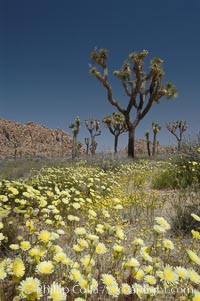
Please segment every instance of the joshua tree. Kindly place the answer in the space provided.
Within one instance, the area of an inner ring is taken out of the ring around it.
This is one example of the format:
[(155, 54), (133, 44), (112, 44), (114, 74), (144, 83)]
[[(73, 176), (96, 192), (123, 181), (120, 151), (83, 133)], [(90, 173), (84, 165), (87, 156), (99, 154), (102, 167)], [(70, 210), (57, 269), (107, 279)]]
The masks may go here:
[[(119, 112), (123, 114), (126, 122), (129, 134), (128, 137), (128, 155), (134, 158), (135, 154), (134, 148), (135, 134), (135, 130), (140, 122), (150, 110), (154, 103), (159, 103), (163, 97), (170, 98), (175, 97), (177, 93), (174, 85), (170, 82), (163, 84), (162, 80), (164, 73), (162, 66), (163, 62), (160, 58), (153, 58), (150, 63), (150, 67), (149, 72), (145, 72), (144, 65), (144, 60), (148, 53), (147, 49), (137, 53), (131, 53), (122, 66), (121, 70), (112, 73), (119, 78), (127, 96), (129, 98), (127, 106), (124, 109), (119, 102), (114, 98), (112, 88), (108, 80), (108, 69), (106, 61), (108, 57), (108, 51), (105, 49), (95, 50), (91, 53), (91, 58), (93, 62), (103, 69), (102, 71), (98, 70), (95, 66), (89, 65), (90, 69), (90, 73), (94, 75), (100, 81), (107, 91), (108, 102), (117, 108)], [(132, 120), (131, 113), (133, 108), (135, 111), (135, 116)]]
[(73, 136), (72, 152), (72, 160), (74, 160), (77, 155), (77, 137), (79, 133), (80, 129), (80, 126), (81, 122), (79, 117), (76, 117), (75, 122), (70, 124), (69, 127), (71, 129)]
[(188, 125), (186, 121), (179, 120), (181, 121), (169, 122), (167, 123), (166, 126), (169, 131), (170, 132), (176, 137), (178, 144), (178, 150), (180, 150), (182, 142), (183, 134), (187, 129), (188, 127)]
[(88, 155), (89, 151), (89, 145), (90, 139), (89, 138), (85, 138), (86, 150), (86, 155)]
[(102, 121), (105, 123), (105, 127), (107, 127), (112, 135), (114, 135), (115, 138), (114, 143), (114, 153), (117, 153), (118, 144), (118, 140), (119, 136), (120, 135), (125, 132), (128, 131), (126, 123), (124, 117), (121, 113), (113, 112), (112, 116), (108, 116), (104, 117)]
[(162, 126), (153, 122), (152, 124), (153, 134), (153, 145), (152, 152), (152, 156), (154, 156), (156, 152), (157, 139), (157, 135), (158, 133), (162, 128)]
[(151, 156), (150, 147), (150, 138), (149, 140), (150, 135), (149, 131), (145, 131), (147, 132), (145, 133), (147, 146), (148, 155)]
[(85, 124), (90, 134), (91, 138), (91, 154), (94, 155), (96, 150), (97, 144), (96, 140), (95, 142), (95, 137), (101, 135), (100, 126), (100, 121), (95, 119), (88, 119), (90, 120), (85, 120)]

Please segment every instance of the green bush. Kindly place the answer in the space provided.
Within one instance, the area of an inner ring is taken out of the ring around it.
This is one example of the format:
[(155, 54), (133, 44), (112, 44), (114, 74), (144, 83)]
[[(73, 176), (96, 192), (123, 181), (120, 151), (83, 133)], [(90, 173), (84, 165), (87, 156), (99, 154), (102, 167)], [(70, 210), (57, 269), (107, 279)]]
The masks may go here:
[(183, 144), (180, 152), (172, 159), (170, 164), (165, 169), (158, 172), (153, 181), (153, 188), (158, 189), (177, 189), (186, 188), (191, 186), (195, 186), (200, 187), (200, 135), (197, 135), (196, 138), (185, 140)]
[(200, 215), (200, 192), (198, 191), (195, 192), (190, 189), (186, 189), (188, 190), (184, 190), (180, 191), (178, 197), (177, 197), (172, 201), (173, 211), (174, 212), (171, 217), (171, 220), (172, 230), (177, 233), (188, 234), (194, 229), (199, 231), (200, 229), (200, 223), (193, 218), (191, 214), (194, 213), (198, 215)]
[(166, 169), (159, 171), (154, 177), (152, 181), (152, 187), (155, 189), (174, 189), (178, 188), (179, 184), (178, 178), (177, 176), (177, 172), (175, 167), (171, 165), (169, 165)]
[(174, 162), (178, 165), (180, 172), (180, 177), (182, 180), (182, 187), (186, 187), (190, 186), (194, 184), (200, 184), (200, 134), (193, 138), (189, 138), (183, 143), (180, 155), (176, 158), (176, 162)]

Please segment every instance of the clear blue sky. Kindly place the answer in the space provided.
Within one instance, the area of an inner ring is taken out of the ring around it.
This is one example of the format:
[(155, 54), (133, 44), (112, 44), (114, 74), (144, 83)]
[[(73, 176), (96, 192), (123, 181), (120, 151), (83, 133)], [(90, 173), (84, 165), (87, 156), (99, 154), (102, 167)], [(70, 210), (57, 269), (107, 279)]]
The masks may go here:
[[(173, 100), (163, 99), (160, 105), (155, 104), (151, 111), (141, 123), (137, 130), (136, 137), (144, 138), (144, 132), (151, 127), (152, 120), (165, 126), (165, 122), (180, 119), (187, 120), (189, 127), (188, 132), (197, 133), (200, 129), (200, 6), (200, 0), (183, 1), (179, 0), (168, 1), (148, 0), (141, 1), (129, 0), (120, 1), (106, 0), (97, 1), (93, 0), (77, 1), (57, 0), (0, 0), (0, 116), (7, 119), (20, 122), (34, 121), (45, 125), (51, 128), (61, 128), (69, 131), (68, 126), (78, 114), (82, 121), (92, 117), (100, 119), (113, 112), (114, 108), (108, 103), (105, 90), (97, 80), (89, 75), (88, 66), (91, 51), (96, 47), (109, 49), (109, 79), (113, 87), (114, 95), (123, 105), (127, 102), (118, 79), (112, 76), (113, 71), (120, 68), (123, 62), (130, 52), (147, 49), (150, 53), (146, 60), (147, 66), (151, 57), (158, 56), (164, 60), (165, 80), (171, 80), (177, 87), (179, 95), (177, 99)], [(102, 136), (98, 138), (100, 148), (112, 148), (112, 138), (102, 124)], [(164, 129), (160, 132), (159, 139), (162, 144), (174, 143), (174, 138)], [(88, 134), (83, 123), (79, 138), (83, 141)], [(126, 145), (126, 133), (120, 140), (122, 145)]]

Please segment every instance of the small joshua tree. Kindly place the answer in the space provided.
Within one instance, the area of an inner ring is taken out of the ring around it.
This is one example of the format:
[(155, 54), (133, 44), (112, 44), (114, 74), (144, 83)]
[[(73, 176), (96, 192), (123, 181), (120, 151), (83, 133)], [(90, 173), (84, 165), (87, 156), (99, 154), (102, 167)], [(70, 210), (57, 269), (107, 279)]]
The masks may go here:
[[(128, 130), (128, 156), (135, 158), (135, 132), (136, 128), (141, 121), (149, 112), (154, 104), (160, 102), (163, 97), (170, 98), (175, 97), (177, 93), (175, 86), (170, 82), (164, 83), (162, 82), (164, 75), (163, 66), (163, 61), (158, 57), (153, 58), (150, 63), (150, 67), (147, 73), (144, 66), (144, 61), (148, 53), (147, 49), (140, 52), (135, 52), (130, 54), (122, 66), (121, 70), (114, 71), (113, 75), (117, 77), (120, 81), (128, 99), (127, 105), (124, 108), (117, 99), (113, 95), (113, 91), (108, 79), (108, 65), (107, 67), (108, 49), (102, 49), (99, 50), (95, 49), (91, 55), (91, 59), (97, 66), (89, 65), (90, 69), (90, 73), (96, 77), (98, 81), (102, 84), (107, 91), (107, 97), (110, 104), (116, 107), (118, 111), (124, 115)], [(134, 117), (132, 117), (132, 111), (135, 111)]]
[(150, 135), (149, 131), (145, 131), (147, 132), (145, 133), (147, 146), (148, 156), (151, 156), (150, 145), (150, 141), (149, 137), (150, 139)]
[(88, 155), (89, 151), (89, 146), (90, 140), (87, 136), (85, 139), (86, 149), (86, 155)]
[(174, 135), (177, 140), (178, 144), (178, 150), (180, 150), (182, 142), (183, 134), (187, 129), (188, 127), (188, 125), (186, 121), (179, 120), (181, 121), (169, 122), (167, 123), (166, 126), (169, 131), (170, 132)]
[(112, 116), (108, 116), (104, 117), (102, 121), (105, 123), (105, 127), (108, 128), (111, 134), (114, 135), (115, 138), (114, 143), (114, 153), (117, 153), (118, 149), (118, 139), (120, 135), (128, 130), (124, 117), (121, 113), (113, 112)]
[(97, 144), (96, 140), (95, 142), (95, 137), (101, 135), (100, 126), (100, 121), (95, 119), (88, 119), (90, 120), (85, 120), (85, 124), (87, 129), (88, 129), (89, 132), (91, 137), (91, 154), (94, 155), (96, 150)]
[(154, 156), (156, 152), (157, 140), (157, 136), (158, 132), (162, 129), (162, 126), (158, 124), (153, 122), (152, 124), (153, 134), (153, 145), (152, 152), (152, 156)]
[(72, 152), (72, 160), (74, 160), (77, 155), (77, 137), (79, 133), (80, 129), (81, 122), (79, 117), (76, 117), (75, 122), (70, 124), (69, 127), (71, 129), (73, 136)]

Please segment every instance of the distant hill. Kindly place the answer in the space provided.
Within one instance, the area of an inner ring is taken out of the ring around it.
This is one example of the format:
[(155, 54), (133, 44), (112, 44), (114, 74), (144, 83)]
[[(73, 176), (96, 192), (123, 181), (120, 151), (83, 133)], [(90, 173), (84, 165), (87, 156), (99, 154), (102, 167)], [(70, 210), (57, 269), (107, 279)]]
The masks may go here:
[[(65, 131), (60, 129), (50, 129), (42, 125), (32, 122), (24, 123), (26, 124), (11, 121), (0, 118), (0, 159), (13, 158), (40, 157), (65, 157), (71, 155), (72, 143), (72, 139), (70, 135)], [(146, 141), (142, 139), (136, 139), (135, 145), (136, 155), (147, 155)], [(174, 151), (174, 147), (169, 147), (158, 145), (157, 151), (160, 154), (172, 153)], [(119, 152), (127, 152), (127, 148), (119, 150)], [(84, 151), (82, 147), (81, 152), (82, 154)], [(152, 150), (152, 142), (150, 146)]]
[(0, 159), (10, 158), (33, 157), (39, 156), (50, 157), (63, 157), (71, 154), (72, 143), (72, 139), (68, 133), (60, 129), (50, 129), (42, 125), (33, 122), (29, 122), (24, 124), (7, 120), (0, 118)]

